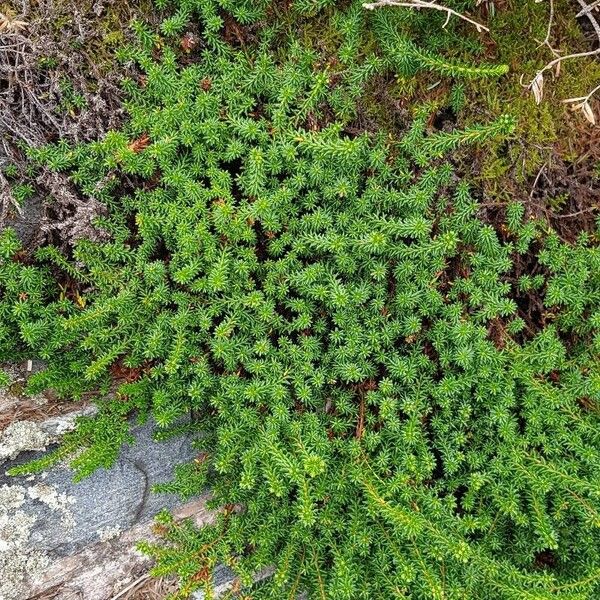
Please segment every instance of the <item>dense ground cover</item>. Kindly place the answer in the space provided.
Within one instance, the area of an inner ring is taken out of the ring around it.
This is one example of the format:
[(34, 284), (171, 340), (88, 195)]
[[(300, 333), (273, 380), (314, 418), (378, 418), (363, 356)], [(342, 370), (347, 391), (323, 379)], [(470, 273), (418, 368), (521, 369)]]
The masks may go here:
[[(599, 402), (600, 255), (593, 186), (594, 153), (563, 155), (559, 144), (551, 145), (553, 158), (577, 165), (558, 197), (540, 181), (541, 148), (567, 128), (558, 102), (537, 105), (515, 85), (518, 70), (531, 70), (541, 50), (514, 33), (517, 22), (529, 16), (533, 35), (545, 36), (547, 17), (537, 2), (488, 14), (492, 3), (456, 2), (454, 7), (498, 27), (500, 38), (484, 60), (478, 57), (489, 40), (457, 16), (443, 29), (446, 14), (389, 7), (367, 10), (359, 3), (184, 0), (158, 7), (168, 15), (159, 29), (135, 22), (136, 42), (114, 54), (127, 67), (125, 123), (95, 141), (75, 145), (67, 140), (26, 150), (31, 171), (61, 173), (80, 197), (98, 208), (77, 235), (53, 236), (35, 249), (24, 249), (8, 227), (0, 242), (0, 360), (40, 357), (48, 368), (28, 380), (31, 392), (49, 388), (68, 399), (96, 390), (101, 414), (82, 423), (57, 452), (15, 472), (22, 473), (70, 456), (78, 477), (109, 465), (129, 436), (129, 417), (156, 419), (159, 439), (190, 429), (198, 432), (198, 458), (161, 489), (191, 495), (210, 486), (221, 515), (216, 525), (198, 531), (162, 516), (158, 528), (166, 543), (145, 549), (158, 558), (157, 573), (177, 573), (182, 579), (181, 598), (197, 587), (209, 587), (211, 568), (224, 561), (240, 574), (240, 588), (250, 588), (253, 574), (274, 564), (275, 575), (247, 592), (252, 598), (292, 597), (304, 590), (313, 598), (596, 598), (600, 591)], [(564, 76), (555, 88), (586, 94), (599, 67), (586, 57), (587, 77)], [(21, 195), (28, 182), (13, 169), (9, 173)]]

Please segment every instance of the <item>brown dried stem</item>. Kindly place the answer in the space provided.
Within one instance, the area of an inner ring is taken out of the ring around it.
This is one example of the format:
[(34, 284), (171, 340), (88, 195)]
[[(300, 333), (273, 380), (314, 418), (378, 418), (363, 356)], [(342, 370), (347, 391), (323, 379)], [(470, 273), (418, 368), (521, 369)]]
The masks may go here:
[[(573, 53), (563, 56), (557, 56), (557, 51), (552, 48), (549, 41), (554, 13), (554, 9), (553, 0), (550, 0), (550, 12), (549, 23), (546, 38), (541, 44), (549, 47), (555, 58), (539, 70), (529, 84), (526, 85), (527, 89), (531, 90), (538, 105), (543, 98), (544, 82), (544, 73), (556, 67), (558, 76), (558, 70), (563, 61), (578, 58), (590, 57), (600, 55), (600, 25), (595, 17), (591, 12), (597, 2), (593, 5), (589, 5), (583, 0), (577, 0), (582, 9), (576, 16), (586, 16), (590, 22), (598, 39), (598, 48), (588, 51)], [(591, 107), (589, 101), (592, 96), (600, 87), (600, 85), (591, 91), (588, 95), (576, 98), (571, 98), (563, 101), (569, 103), (574, 103), (574, 109), (581, 109), (585, 117), (590, 123), (595, 124), (596, 120)]]
[(386, 6), (393, 6), (417, 9), (430, 9), (445, 12), (447, 17), (443, 27), (446, 27), (451, 17), (454, 16), (474, 25), (478, 32), (484, 31), (489, 32), (488, 28), (482, 24), (450, 8), (436, 3), (423, 0), (400, 1), (396, 0), (379, 0), (375, 2), (362, 4), (364, 8), (370, 10)]

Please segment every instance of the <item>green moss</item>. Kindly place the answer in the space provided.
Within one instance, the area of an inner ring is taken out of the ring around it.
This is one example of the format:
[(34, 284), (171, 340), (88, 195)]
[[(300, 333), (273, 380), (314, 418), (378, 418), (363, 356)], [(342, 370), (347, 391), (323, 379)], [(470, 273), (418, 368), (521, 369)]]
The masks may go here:
[[(488, 145), (479, 178), (487, 180), (486, 189), (496, 191), (504, 186), (496, 179), (509, 175), (521, 183), (535, 176), (552, 152), (561, 152), (556, 141), (573, 139), (580, 134), (566, 117), (569, 109), (561, 100), (586, 94), (600, 81), (600, 64), (591, 58), (567, 60), (561, 66), (559, 78), (550, 71), (545, 72), (544, 98), (538, 106), (532, 95), (525, 87), (542, 67), (554, 58), (548, 47), (540, 44), (546, 35), (548, 23), (548, 3), (520, 2), (508, 2), (503, 10), (498, 8), (489, 24), (494, 45), (491, 50), (495, 59), (511, 66), (508, 76), (496, 81), (485, 80), (468, 83), (466, 109), (462, 116), (465, 123), (491, 118), (507, 111), (507, 106), (518, 121), (517, 132), (509, 148)], [(563, 55), (590, 49), (574, 16), (576, 12), (572, 2), (561, 0), (555, 3), (555, 16), (550, 39), (553, 45), (560, 39), (560, 44), (557, 48)], [(577, 157), (564, 153), (563, 158), (568, 161)], [(582, 129), (587, 126), (582, 115), (581, 120)], [(560, 145), (567, 149), (569, 143)]]

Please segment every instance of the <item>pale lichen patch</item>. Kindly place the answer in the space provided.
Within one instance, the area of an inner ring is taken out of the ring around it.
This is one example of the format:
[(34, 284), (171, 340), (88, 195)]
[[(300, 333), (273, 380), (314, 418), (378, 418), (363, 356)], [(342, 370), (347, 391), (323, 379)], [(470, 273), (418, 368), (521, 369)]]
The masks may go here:
[(28, 488), (27, 492), (30, 498), (41, 501), (52, 509), (62, 513), (62, 523), (68, 529), (74, 528), (74, 518), (70, 506), (75, 503), (75, 499), (63, 492), (58, 492), (54, 487), (44, 484), (37, 484)]
[(18, 421), (9, 425), (4, 431), (0, 432), (0, 463), (5, 461), (15, 459), (22, 451), (38, 451), (45, 450), (52, 438), (39, 424), (31, 421)]
[(101, 542), (105, 542), (114, 539), (119, 536), (123, 532), (119, 526), (108, 526), (103, 528), (102, 528), (97, 531), (98, 536)]
[(0, 488), (0, 513), (2, 513), (17, 509), (21, 507), (25, 499), (26, 493), (26, 489), (21, 486), (2, 485)]
[(49, 563), (48, 557), (42, 552), (30, 547), (29, 540), (31, 530), (36, 521), (36, 517), (27, 513), (20, 509), (25, 499), (25, 488), (18, 486), (11, 486), (5, 485), (0, 488), (0, 571), (3, 575), (0, 579), (0, 599), (5, 600), (21, 600), (24, 581), (26, 577), (35, 577), (41, 574)]
[(95, 414), (95, 407), (86, 407), (86, 408), (40, 422), (29, 421), (25, 420), (12, 423), (0, 433), (0, 464), (5, 461), (14, 459), (23, 451), (43, 451), (51, 444), (60, 440), (63, 435), (76, 427), (77, 417)]
[(31, 531), (37, 521), (37, 516), (24, 509), (27, 499), (33, 499), (43, 503), (61, 514), (62, 525), (67, 529), (72, 529), (74, 525), (74, 517), (71, 509), (74, 499), (63, 492), (59, 492), (53, 487), (40, 482), (27, 488), (19, 485), (0, 485), (0, 574), (0, 600), (22, 600), (24, 587), (27, 581), (40, 576), (51, 562), (46, 554), (30, 544)]

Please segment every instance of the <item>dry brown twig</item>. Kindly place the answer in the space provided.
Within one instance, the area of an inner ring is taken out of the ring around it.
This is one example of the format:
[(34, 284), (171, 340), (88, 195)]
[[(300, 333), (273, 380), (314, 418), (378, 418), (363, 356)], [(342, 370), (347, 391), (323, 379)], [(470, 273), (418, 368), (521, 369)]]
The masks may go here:
[[(537, 104), (541, 103), (544, 93), (544, 73), (555, 68), (555, 76), (559, 77), (560, 67), (563, 61), (573, 59), (600, 55), (600, 46), (593, 50), (560, 56), (550, 43), (550, 36), (553, 22), (554, 12), (553, 0), (549, 0), (550, 4), (550, 13), (546, 39), (539, 45), (546, 45), (556, 57), (538, 71), (532, 80), (525, 87), (531, 91)], [(593, 95), (600, 89), (600, 84), (585, 96), (570, 98), (562, 101), (571, 104), (572, 110), (580, 110), (588, 122), (595, 126), (596, 120), (590, 101)], [(577, 0), (582, 9), (575, 17), (586, 16), (592, 26), (600, 44), (600, 25), (592, 12), (600, 4), (600, 0), (596, 0), (593, 4), (589, 5), (583, 0)], [(539, 3), (544, 0), (534, 0)]]
[[(98, 17), (113, 1), (104, 0), (82, 3), (72, 0), (15, 0), (12, 5), (22, 5), (13, 11), (0, 13), (0, 230), (7, 224), (23, 223), (23, 230), (37, 232), (30, 242), (34, 244), (51, 235), (56, 239), (71, 231), (73, 223), (83, 233), (77, 223), (82, 216), (88, 223), (101, 207), (99, 202), (71, 188), (66, 174), (60, 174), (63, 180), (59, 181), (49, 170), (41, 170), (35, 182), (35, 197), (24, 207), (18, 205), (12, 193), (12, 178), (3, 172), (9, 166), (22, 177), (30, 165), (23, 147), (39, 147), (60, 139), (75, 143), (98, 139), (106, 131), (117, 126), (125, 112), (121, 106), (123, 67), (109, 64), (108, 57), (112, 51), (104, 42), (102, 32), (98, 25)], [(118, 12), (123, 15), (123, 36), (128, 39), (127, 18), (137, 13), (140, 0), (128, 0)], [(82, 102), (75, 110), (68, 103), (75, 94)], [(40, 221), (33, 216), (42, 202)], [(130, 65), (125, 67), (127, 75), (133, 73)], [(107, 61), (98, 66), (98, 56)], [(73, 53), (74, 43), (82, 50)], [(64, 22), (59, 32), (55, 25)]]
[(578, 18), (586, 15), (590, 12), (594, 10), (596, 10), (600, 8), (600, 0), (595, 0), (594, 2), (581, 10), (576, 16), (576, 18)]
[(363, 7), (368, 10), (372, 10), (386, 6), (393, 6), (417, 9), (430, 9), (445, 12), (447, 16), (443, 27), (445, 28), (453, 15), (475, 26), (478, 32), (484, 31), (489, 32), (488, 28), (482, 24), (470, 18), (465, 15), (443, 5), (428, 1), (422, 0), (399, 1), (397, 0), (379, 0), (372, 3), (364, 3)]
[(594, 126), (596, 122), (595, 116), (589, 101), (596, 92), (600, 90), (600, 85), (597, 85), (587, 96), (571, 98), (563, 100), (563, 102), (571, 104), (571, 110), (581, 110), (586, 119)]

